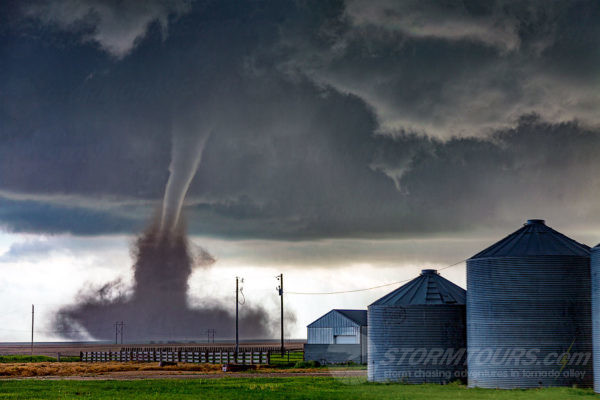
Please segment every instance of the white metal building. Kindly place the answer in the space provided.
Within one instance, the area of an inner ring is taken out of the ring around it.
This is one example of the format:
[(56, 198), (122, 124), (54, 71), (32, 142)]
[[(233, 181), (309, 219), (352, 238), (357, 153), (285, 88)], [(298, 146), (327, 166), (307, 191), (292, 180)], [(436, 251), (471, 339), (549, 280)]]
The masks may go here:
[(335, 363), (351, 361), (359, 363), (366, 362), (367, 350), (367, 310), (350, 310), (334, 309), (316, 320), (307, 326), (307, 343), (305, 346), (305, 359), (329, 363)]
[(361, 344), (361, 327), (367, 327), (367, 310), (348, 310), (334, 309), (316, 320), (307, 326), (307, 344)]

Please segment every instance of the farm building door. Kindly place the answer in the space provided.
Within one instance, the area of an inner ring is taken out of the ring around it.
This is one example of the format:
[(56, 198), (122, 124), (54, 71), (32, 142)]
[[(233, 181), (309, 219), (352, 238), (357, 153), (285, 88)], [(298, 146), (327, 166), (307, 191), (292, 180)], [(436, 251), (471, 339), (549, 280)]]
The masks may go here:
[(356, 337), (353, 335), (336, 335), (335, 338), (335, 344), (356, 344), (357, 342)]

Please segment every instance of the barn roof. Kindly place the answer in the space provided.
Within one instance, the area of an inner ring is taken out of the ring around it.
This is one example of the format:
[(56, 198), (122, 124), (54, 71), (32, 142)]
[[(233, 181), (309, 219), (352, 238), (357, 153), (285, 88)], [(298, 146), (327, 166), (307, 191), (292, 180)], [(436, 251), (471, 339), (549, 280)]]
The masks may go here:
[[(356, 325), (361, 326), (367, 326), (367, 311), (365, 310), (336, 309), (333, 309), (327, 313), (317, 319), (308, 325), (307, 327), (312, 327), (331, 315), (333, 313), (338, 315)], [(325, 321), (321, 323), (332, 323)]]
[(340, 313), (355, 322), (359, 325), (362, 326), (366, 326), (367, 324), (367, 311), (365, 310), (358, 310), (338, 309), (333, 310), (336, 311)]

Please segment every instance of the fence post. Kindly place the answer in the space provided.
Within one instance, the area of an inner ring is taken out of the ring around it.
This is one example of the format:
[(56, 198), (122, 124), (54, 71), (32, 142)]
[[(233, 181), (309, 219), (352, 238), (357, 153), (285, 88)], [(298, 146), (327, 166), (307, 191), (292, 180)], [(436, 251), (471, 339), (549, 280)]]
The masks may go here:
[[(144, 362), (170, 361), (177, 362), (196, 363), (194, 362), (215, 364), (218, 363), (237, 363), (245, 365), (264, 364), (271, 364), (272, 360), (271, 356), (274, 349), (267, 347), (243, 348), (236, 354), (230, 347), (208, 347), (202, 348), (198, 347), (190, 348), (121, 348), (117, 351), (79, 351), (79, 362), (95, 362), (116, 361), (127, 362), (131, 361)], [(292, 350), (286, 349), (287, 355), (287, 362), (291, 362), (292, 358), (291, 354)], [(286, 360), (285, 355), (281, 360), (278, 355), (276, 362)], [(57, 359), (61, 359), (61, 354), (57, 352)]]

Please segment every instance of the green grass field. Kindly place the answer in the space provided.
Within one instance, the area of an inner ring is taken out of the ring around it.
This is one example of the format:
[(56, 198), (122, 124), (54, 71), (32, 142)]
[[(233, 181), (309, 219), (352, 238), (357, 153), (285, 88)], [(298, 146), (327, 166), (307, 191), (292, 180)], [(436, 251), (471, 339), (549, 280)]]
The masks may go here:
[(294, 352), (290, 351), (289, 353), (286, 352), (283, 358), (280, 353), (271, 353), (270, 360), (270, 364), (276, 366), (282, 366), (293, 365), (299, 362), (303, 361), (303, 351)]
[(300, 351), (293, 352), (291, 350), (288, 354), (287, 351), (282, 358), (281, 353), (272, 353), (270, 357), (270, 363), (269, 365), (275, 368), (311, 368), (334, 369), (338, 368), (347, 369), (366, 370), (368, 366), (364, 365), (351, 363), (350, 364), (328, 365), (320, 365), (312, 361), (304, 362), (303, 357), (304, 353)]
[[(5, 356), (0, 356), (0, 363), (28, 363), (32, 362), (36, 363), (41, 362), (55, 362), (58, 360), (54, 357), (45, 356), (39, 355), (32, 355), (34, 356), (26, 355), (7, 355)], [(73, 356), (61, 356), (61, 362), (76, 362), (80, 361), (79, 357)]]
[(199, 399), (212, 399), (216, 400), (237, 399), (386, 399), (418, 400), (445, 399), (451, 400), (468, 399), (532, 399), (557, 400), (586, 398), (591, 399), (596, 398), (591, 389), (558, 388), (526, 390), (500, 390), (470, 389), (457, 385), (420, 385), (376, 384), (353, 381), (351, 385), (340, 379), (315, 377), (273, 378), (240, 378), (173, 380), (105, 381), (55, 381), (33, 380), (0, 380), (0, 399)]

